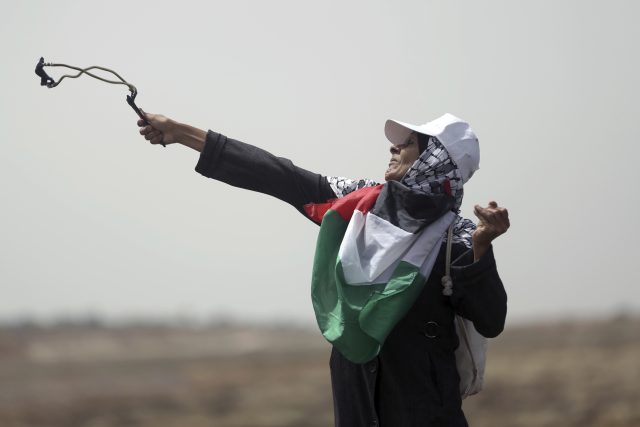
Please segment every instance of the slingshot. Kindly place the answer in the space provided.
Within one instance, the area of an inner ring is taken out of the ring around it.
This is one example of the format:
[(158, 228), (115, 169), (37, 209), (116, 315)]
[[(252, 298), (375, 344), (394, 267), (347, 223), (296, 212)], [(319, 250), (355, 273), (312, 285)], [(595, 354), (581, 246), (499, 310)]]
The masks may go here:
[[(52, 63), (45, 63), (42, 56), (36, 65), (35, 72), (41, 79), (41, 85), (50, 88), (56, 87), (58, 85), (66, 78), (77, 78), (84, 74), (108, 83), (126, 85), (131, 93), (132, 94), (126, 96), (126, 101), (147, 126), (149, 124), (144, 115), (135, 102), (135, 99), (138, 93), (136, 87), (126, 81), (116, 72), (107, 68), (98, 66), (92, 66), (85, 68), (81, 68), (64, 64)], [(78, 74), (74, 75), (67, 74), (62, 76), (57, 82), (44, 71), (44, 66), (59, 67), (66, 67), (78, 71)], [(95, 69), (105, 71), (110, 73), (117, 77), (120, 81), (106, 79), (90, 72), (90, 71)], [(163, 143), (162, 145), (166, 147)]]

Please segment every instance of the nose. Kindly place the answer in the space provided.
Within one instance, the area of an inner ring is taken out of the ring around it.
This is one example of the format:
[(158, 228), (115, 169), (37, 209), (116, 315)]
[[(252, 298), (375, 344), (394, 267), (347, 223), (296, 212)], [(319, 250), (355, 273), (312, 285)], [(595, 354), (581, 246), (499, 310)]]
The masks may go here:
[(400, 153), (400, 147), (397, 146), (392, 144), (389, 150), (391, 154), (396, 154)]

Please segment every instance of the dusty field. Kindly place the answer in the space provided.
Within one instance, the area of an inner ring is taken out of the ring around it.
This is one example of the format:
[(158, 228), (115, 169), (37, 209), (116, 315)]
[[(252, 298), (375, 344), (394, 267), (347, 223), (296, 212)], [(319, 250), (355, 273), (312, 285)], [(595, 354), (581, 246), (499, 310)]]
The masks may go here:
[[(30, 327), (0, 328), (0, 427), (173, 427), (332, 426), (331, 398), (328, 375), (328, 347), (316, 331), (263, 327), (219, 327), (215, 328), (143, 327), (66, 327), (45, 329)], [(640, 426), (640, 319), (619, 319), (604, 322), (579, 322), (511, 328), (490, 344), (486, 390), (464, 402), (465, 410), (472, 427), (505, 426), (581, 426)]]

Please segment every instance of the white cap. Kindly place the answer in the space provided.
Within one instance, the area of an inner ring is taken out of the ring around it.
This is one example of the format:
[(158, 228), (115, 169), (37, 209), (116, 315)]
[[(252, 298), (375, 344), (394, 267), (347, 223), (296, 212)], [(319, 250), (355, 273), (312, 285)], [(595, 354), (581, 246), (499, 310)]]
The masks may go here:
[(417, 132), (426, 135), (435, 137), (441, 142), (460, 171), (463, 183), (467, 182), (479, 167), (480, 156), (478, 139), (468, 123), (446, 112), (443, 116), (421, 125), (414, 125), (393, 120), (387, 120), (385, 126), (385, 135), (393, 145), (404, 144), (412, 132)]

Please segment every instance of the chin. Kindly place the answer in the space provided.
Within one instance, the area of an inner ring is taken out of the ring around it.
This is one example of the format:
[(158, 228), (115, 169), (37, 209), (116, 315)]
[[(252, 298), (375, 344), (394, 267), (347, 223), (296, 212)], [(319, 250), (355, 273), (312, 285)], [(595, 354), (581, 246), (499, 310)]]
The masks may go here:
[(394, 171), (396, 170), (392, 171), (389, 171), (385, 172), (384, 179), (386, 181), (398, 181), (401, 179), (401, 175), (399, 175), (398, 171)]

